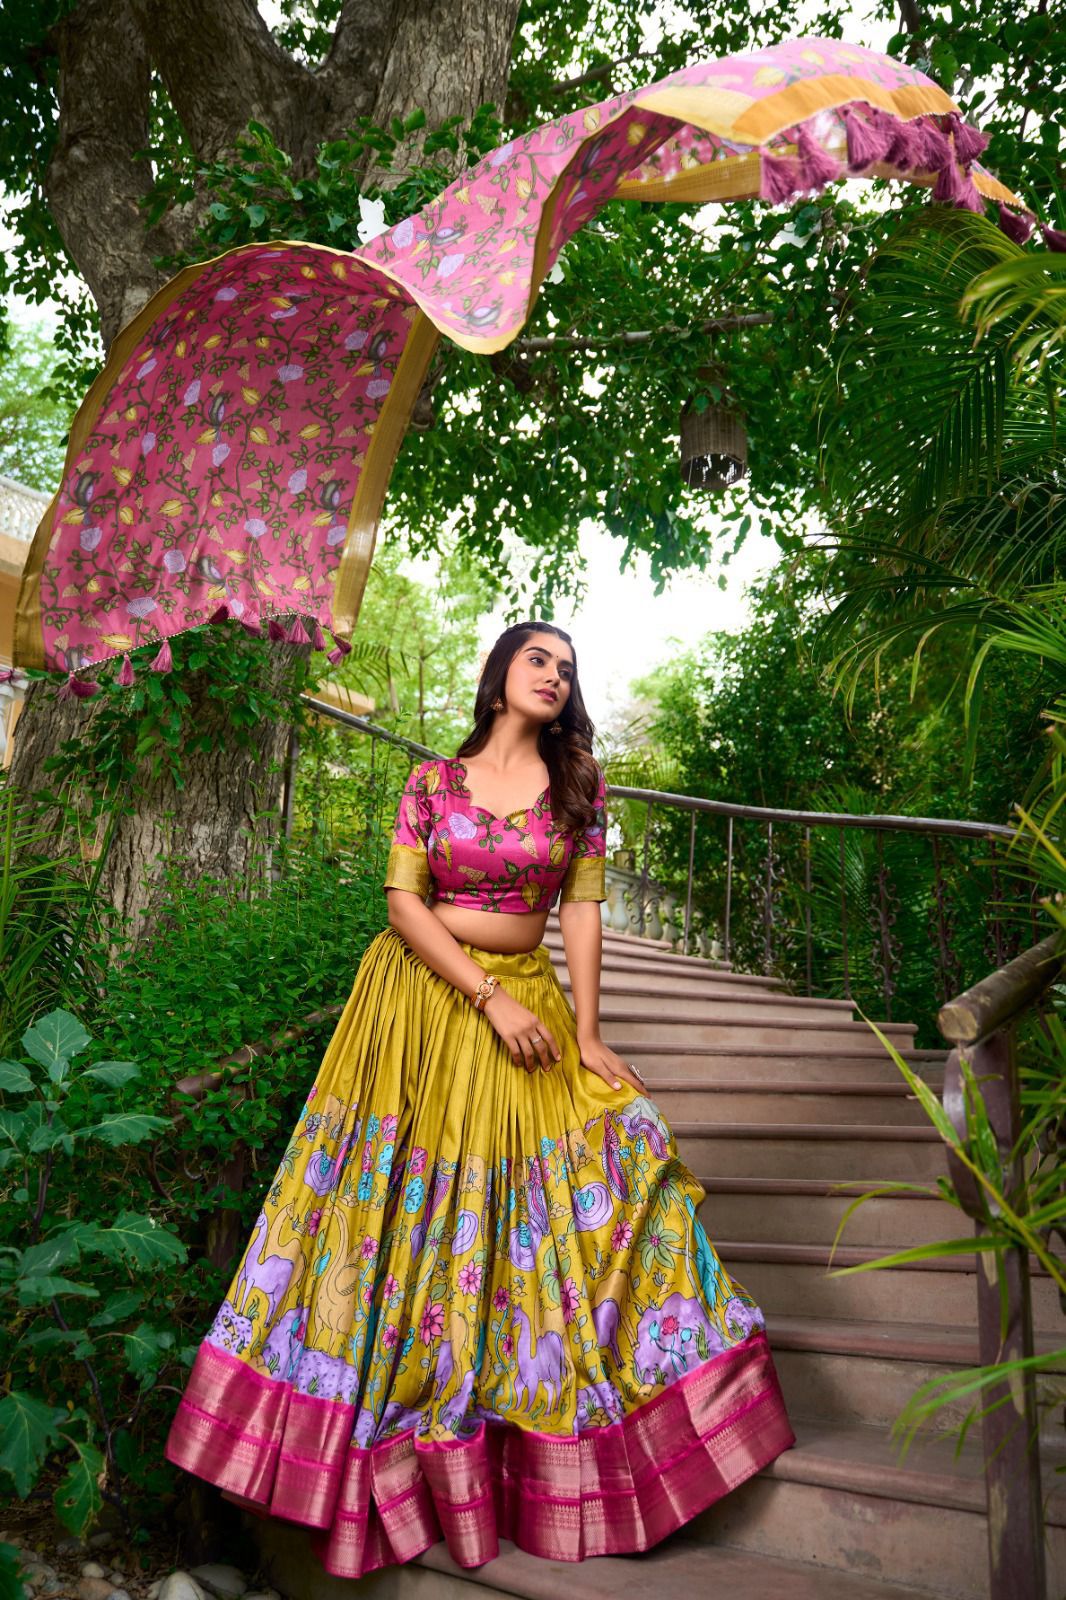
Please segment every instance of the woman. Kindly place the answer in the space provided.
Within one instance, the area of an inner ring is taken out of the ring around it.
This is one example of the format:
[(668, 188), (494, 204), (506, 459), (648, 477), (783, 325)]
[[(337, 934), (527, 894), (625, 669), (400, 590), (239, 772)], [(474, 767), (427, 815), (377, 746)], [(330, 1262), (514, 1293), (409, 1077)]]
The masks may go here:
[[(704, 1193), (679, 1160), (670, 1131), (636, 1073), (602, 1040), (598, 1016), (605, 835), (604, 792), (568, 634), (534, 621), (506, 630), (489, 653), (477, 694), (474, 729), (454, 759), (416, 765), (402, 797), (386, 878), (390, 927), (371, 943), (230, 1291), (200, 1350), (167, 1444), (167, 1456), (251, 1506), (323, 1531), (319, 1548), (328, 1570), (346, 1578), (413, 1557), (443, 1536), (458, 1563), (475, 1567), (496, 1556), (500, 1535), (541, 1556), (567, 1560), (646, 1549), (793, 1444), (758, 1307), (724, 1271), (695, 1215)], [(561, 891), (559, 916), (574, 1003), (569, 1006), (541, 942), (550, 908)]]

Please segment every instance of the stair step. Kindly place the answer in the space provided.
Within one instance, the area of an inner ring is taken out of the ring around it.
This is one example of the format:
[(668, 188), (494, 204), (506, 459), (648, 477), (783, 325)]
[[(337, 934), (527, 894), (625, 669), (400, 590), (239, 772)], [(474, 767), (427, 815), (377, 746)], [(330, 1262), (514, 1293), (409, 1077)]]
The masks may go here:
[(650, 1588), (668, 1600), (684, 1594), (700, 1600), (713, 1594), (728, 1594), (731, 1600), (929, 1600), (930, 1590), (884, 1583), (863, 1575), (834, 1571), (794, 1561), (762, 1557), (742, 1550), (701, 1544), (676, 1536), (637, 1556), (592, 1558), (577, 1565), (535, 1557), (502, 1540), (498, 1558), (477, 1569), (460, 1568), (440, 1542), (404, 1568), (386, 1568), (357, 1585), (325, 1574), (312, 1553), (312, 1535), (294, 1525), (257, 1519), (255, 1531), (270, 1579), (292, 1600), (347, 1600), (356, 1593), (374, 1596), (374, 1600), (510, 1600), (555, 1600), (578, 1591), (582, 1600), (646, 1600)]
[[(876, 1187), (875, 1180), (838, 1180), (848, 1188), (834, 1192), (835, 1182), (819, 1178), (697, 1176), (707, 1195), (699, 1215), (711, 1239), (721, 1237), (756, 1242), (830, 1245), (849, 1206), (864, 1192)], [(967, 1226), (956, 1208), (936, 1194), (900, 1194), (868, 1199), (852, 1213), (844, 1227), (841, 1244), (874, 1247), (881, 1251), (957, 1237), (960, 1225)]]
[[(907, 1323), (918, 1320), (936, 1324), (973, 1325), (977, 1316), (976, 1258), (969, 1256), (937, 1258), (845, 1276), (829, 1274), (889, 1254), (883, 1249), (841, 1245), (833, 1253), (828, 1245), (786, 1244), (711, 1239), (730, 1276), (739, 1282), (754, 1298), (766, 1314), (782, 1312), (847, 1319), (869, 1318)], [(1034, 1330), (1060, 1334), (1062, 1317), (1054, 1281), (1033, 1262), (1030, 1275)]]
[[(767, 1314), (767, 1328), (790, 1418), (890, 1426), (919, 1386), (928, 1380), (980, 1364), (976, 1326), (810, 1317), (786, 1313)], [(941, 1430), (958, 1425), (968, 1413), (972, 1400), (941, 1410), (933, 1426)], [(1048, 1355), (1062, 1347), (1061, 1333), (1037, 1335), (1036, 1350)], [(1048, 1401), (1063, 1379), (1055, 1376), (1042, 1385)], [(1048, 1413), (1048, 1429), (1059, 1433), (1058, 1418)]]
[[(681, 1016), (704, 1013), (715, 1018), (728, 1017), (743, 1020), (761, 1015), (773, 1020), (789, 1017), (854, 1021), (854, 1007), (847, 1001), (814, 999), (774, 992), (746, 991), (708, 980), (699, 985), (684, 977), (665, 976), (661, 981), (644, 981), (642, 975), (605, 971), (601, 978), (601, 1015), (611, 1015), (610, 1007), (618, 1008), (626, 1000), (632, 1003), (647, 1000), (657, 1013), (667, 1012)], [(561, 987), (569, 996), (571, 989), (569, 976), (560, 974)]]
[[(712, 1085), (717, 1081), (738, 1079), (752, 1083), (790, 1081), (812, 1085), (853, 1081), (886, 1083), (901, 1087), (905, 1082), (895, 1062), (881, 1049), (856, 1052), (848, 1047), (768, 1051), (761, 1047), (678, 1047), (669, 1052), (642, 1041), (621, 1041), (611, 1032), (610, 1041), (615, 1050), (638, 1063), (652, 1092), (661, 1083), (691, 1082)], [(943, 1061), (915, 1059), (915, 1052), (903, 1053), (908, 1065), (926, 1082), (939, 1089), (943, 1080)]]
[[(623, 1031), (627, 1040), (656, 1042), (669, 1053), (681, 1044), (736, 1045), (758, 1046), (766, 1052), (779, 1048), (785, 1050), (798, 1043), (818, 1048), (842, 1044), (861, 1051), (867, 1040), (884, 1054), (881, 1046), (866, 1024), (843, 1019), (796, 1018), (776, 1020), (764, 1012), (745, 1021), (721, 1022), (683, 1014), (648, 1002), (643, 1006), (628, 1004), (611, 1011), (608, 1031)], [(881, 1029), (896, 1048), (907, 1050), (913, 1043), (914, 1029), (910, 1025), (886, 1024)]]
[[(817, 1422), (794, 1419), (798, 1444), (691, 1524), (691, 1536), (773, 1558), (800, 1560), (926, 1589), (954, 1600), (970, 1600), (988, 1595), (987, 1541), (981, 1440), (968, 1437), (956, 1459), (957, 1439), (947, 1434), (917, 1439), (903, 1460), (884, 1429), (857, 1424)], [(1048, 1600), (1059, 1600), (1066, 1582), (1066, 1494), (1052, 1487), (1052, 1467), (1063, 1453), (1049, 1453), (1043, 1488), (1048, 1501)]]
[(669, 1121), (758, 1122), (764, 1119), (796, 1123), (827, 1122), (929, 1126), (924, 1109), (900, 1076), (895, 1083), (848, 1080), (814, 1085), (800, 1081), (771, 1080), (755, 1083), (732, 1076), (709, 1084), (690, 1079), (649, 1080), (649, 1094)]
[(879, 1180), (883, 1179), (927, 1182), (946, 1171), (945, 1147), (934, 1127), (770, 1122), (710, 1124), (678, 1121), (672, 1125), (682, 1158), (691, 1171), (707, 1172), (717, 1177), (733, 1176)]

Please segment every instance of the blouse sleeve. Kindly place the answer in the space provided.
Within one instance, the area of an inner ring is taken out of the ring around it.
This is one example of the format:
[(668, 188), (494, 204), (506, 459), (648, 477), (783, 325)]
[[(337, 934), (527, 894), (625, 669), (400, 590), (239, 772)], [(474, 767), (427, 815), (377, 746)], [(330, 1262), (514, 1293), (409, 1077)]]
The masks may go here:
[(397, 888), (415, 893), (424, 901), (428, 895), (432, 884), (427, 848), (432, 823), (429, 792), (427, 786), (427, 770), (433, 763), (423, 763), (412, 768), (401, 797), (384, 879), (384, 889)]
[(561, 888), (560, 903), (587, 901), (603, 902), (606, 898), (605, 877), (605, 861), (607, 821), (605, 801), (605, 779), (601, 768), (593, 819), (583, 830), (575, 835), (570, 860)]

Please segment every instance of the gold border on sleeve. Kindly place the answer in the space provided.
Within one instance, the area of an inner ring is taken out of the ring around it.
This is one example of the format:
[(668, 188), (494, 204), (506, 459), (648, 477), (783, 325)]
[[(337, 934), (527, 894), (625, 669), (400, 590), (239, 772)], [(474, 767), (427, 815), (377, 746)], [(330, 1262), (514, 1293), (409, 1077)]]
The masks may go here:
[(429, 892), (432, 880), (429, 864), (424, 848), (395, 843), (390, 848), (383, 885), (384, 889), (395, 888), (415, 893), (424, 900)]
[(560, 903), (568, 903), (594, 901), (602, 902), (606, 899), (605, 876), (605, 858), (598, 857), (579, 857), (571, 860), (562, 884)]

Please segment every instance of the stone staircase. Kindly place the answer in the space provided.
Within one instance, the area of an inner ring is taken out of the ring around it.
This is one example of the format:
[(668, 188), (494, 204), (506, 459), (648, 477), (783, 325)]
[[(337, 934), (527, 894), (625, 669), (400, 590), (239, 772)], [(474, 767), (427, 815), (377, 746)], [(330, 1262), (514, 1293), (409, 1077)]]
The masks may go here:
[[(567, 1565), (535, 1559), (507, 1545), (498, 1560), (472, 1572), (457, 1568), (440, 1544), (408, 1567), (376, 1574), (356, 1585), (329, 1578), (307, 1557), (305, 1536), (267, 1523), (259, 1537), (275, 1583), (295, 1599), (476, 1600), (478, 1595), (553, 1600), (578, 1590), (584, 1600), (645, 1600), (649, 1587), (698, 1600), (728, 1590), (732, 1600), (899, 1600), (906, 1596), (980, 1600), (987, 1595), (987, 1541), (980, 1437), (924, 1436), (901, 1461), (888, 1428), (909, 1395), (927, 1378), (977, 1363), (975, 1264), (970, 1256), (844, 1278), (827, 1277), (830, 1247), (849, 1198), (832, 1190), (842, 1180), (931, 1182), (945, 1171), (943, 1147), (882, 1047), (848, 1002), (791, 996), (772, 980), (671, 953), (658, 944), (606, 932), (601, 1013), (606, 1039), (646, 1076), (649, 1093), (672, 1124), (683, 1157), (708, 1193), (701, 1217), (720, 1258), (762, 1306), (798, 1445), (663, 1544), (643, 1555)], [(940, 1198), (905, 1195), (870, 1200), (849, 1221), (833, 1264), (846, 1266), (917, 1242), (968, 1235), (968, 1219)], [(1051, 1474), (1063, 1451), (1049, 1441), (1044, 1487), (1048, 1508), (1048, 1600), (1066, 1595), (1066, 1495)], [(1063, 1321), (1051, 1280), (1038, 1272), (1033, 1279), (1034, 1323), (1043, 1349), (1063, 1345)], [(914, 1049), (914, 1027), (896, 1023), (883, 1030), (928, 1082), (939, 1088), (945, 1052)], [(565, 987), (561, 934), (553, 918), (546, 937)]]

